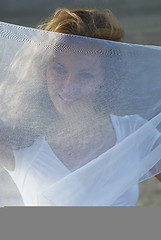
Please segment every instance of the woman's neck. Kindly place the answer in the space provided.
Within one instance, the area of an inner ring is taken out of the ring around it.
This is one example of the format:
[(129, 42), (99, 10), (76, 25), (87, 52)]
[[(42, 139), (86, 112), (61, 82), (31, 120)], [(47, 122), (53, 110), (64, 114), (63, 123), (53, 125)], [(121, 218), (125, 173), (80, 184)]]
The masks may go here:
[(110, 117), (102, 118), (98, 117), (96, 118), (88, 119), (88, 122), (84, 121), (85, 122), (75, 122), (74, 125), (70, 124), (65, 124), (64, 128), (60, 128), (61, 131), (54, 137), (56, 138), (51, 140), (47, 139), (49, 144), (58, 158), (70, 169), (75, 169), (89, 162), (97, 157), (115, 145), (116, 141), (116, 137)]

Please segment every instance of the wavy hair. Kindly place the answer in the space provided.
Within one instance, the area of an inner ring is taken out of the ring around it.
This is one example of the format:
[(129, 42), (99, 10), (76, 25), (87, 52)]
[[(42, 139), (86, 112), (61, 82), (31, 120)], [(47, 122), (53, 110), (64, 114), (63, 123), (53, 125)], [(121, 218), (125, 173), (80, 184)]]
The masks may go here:
[(121, 41), (124, 35), (124, 32), (122, 27), (115, 15), (108, 9), (104, 10), (92, 9), (74, 9), (60, 8), (55, 11), (53, 15), (52, 15), (47, 19), (45, 21), (38, 25), (38, 29), (40, 29), (55, 32), (70, 34), (83, 36), (108, 40), (117, 41)]

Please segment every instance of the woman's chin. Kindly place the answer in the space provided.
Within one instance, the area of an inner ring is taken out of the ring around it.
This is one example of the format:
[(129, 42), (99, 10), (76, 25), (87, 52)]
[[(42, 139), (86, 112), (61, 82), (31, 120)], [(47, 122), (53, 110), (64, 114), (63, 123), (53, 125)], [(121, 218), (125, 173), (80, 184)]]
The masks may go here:
[(54, 101), (54, 105), (56, 109), (59, 113), (65, 115), (63, 114), (67, 114), (74, 110), (76, 105), (77, 105), (75, 101), (68, 101), (60, 99), (56, 101)]

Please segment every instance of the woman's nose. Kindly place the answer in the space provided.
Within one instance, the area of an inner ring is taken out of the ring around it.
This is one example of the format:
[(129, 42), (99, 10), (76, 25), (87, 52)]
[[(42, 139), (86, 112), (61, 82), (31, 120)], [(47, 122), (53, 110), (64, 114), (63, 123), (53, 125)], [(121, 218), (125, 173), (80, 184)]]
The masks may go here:
[(75, 75), (71, 74), (69, 75), (64, 79), (63, 86), (63, 92), (66, 94), (70, 95), (74, 94), (77, 90), (78, 86), (77, 87)]

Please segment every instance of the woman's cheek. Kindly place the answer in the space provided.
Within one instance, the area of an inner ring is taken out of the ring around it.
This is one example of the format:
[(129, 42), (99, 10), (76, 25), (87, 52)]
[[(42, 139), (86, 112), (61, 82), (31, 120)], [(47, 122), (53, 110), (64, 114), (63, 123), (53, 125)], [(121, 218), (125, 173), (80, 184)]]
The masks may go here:
[(61, 86), (61, 81), (62, 83), (60, 76), (56, 75), (58, 74), (51, 73), (47, 75), (47, 80), (48, 88), (50, 85), (50, 88), (55, 89), (62, 87)]
[(96, 92), (97, 85), (96, 87), (94, 83), (91, 83), (89, 84), (84, 88), (84, 92), (86, 96), (91, 96), (92, 95), (93, 96)]

